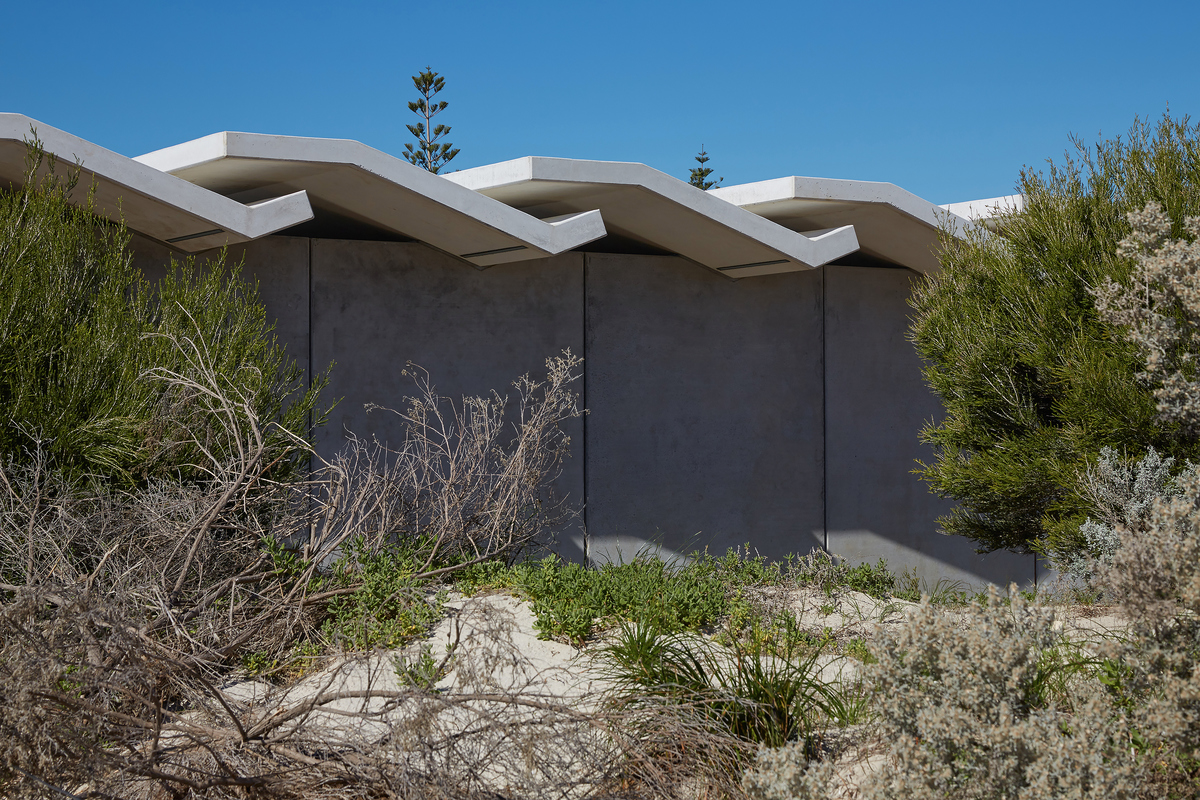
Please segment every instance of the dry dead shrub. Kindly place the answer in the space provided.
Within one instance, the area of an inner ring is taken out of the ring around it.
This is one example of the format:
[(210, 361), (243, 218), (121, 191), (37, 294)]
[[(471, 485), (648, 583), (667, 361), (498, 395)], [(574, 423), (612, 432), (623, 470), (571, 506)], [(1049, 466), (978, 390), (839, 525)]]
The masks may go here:
[(465, 397), (459, 405), (438, 394), (425, 370), (408, 365), (416, 390), (404, 412), (373, 406), (377, 412), (396, 414), (403, 420), (404, 439), (395, 447), (351, 436), (344, 450), (317, 470), (313, 480), (316, 500), (322, 510), (313, 527), (303, 554), (319, 561), (333, 555), (355, 538), (361, 555), (377, 553), (401, 543), (416, 545), (423, 555), (420, 577), (435, 577), (485, 560), (510, 560), (530, 547), (548, 544), (547, 534), (563, 526), (574, 514), (565, 497), (555, 496), (552, 486), (569, 454), (570, 438), (562, 429), (563, 422), (583, 414), (571, 385), (578, 379), (581, 360), (566, 350), (561, 356), (547, 359), (547, 377), (541, 382), (524, 375), (514, 382), (515, 402), (495, 392), (486, 397)]
[[(318, 464), (310, 480), (284, 484), (271, 481), (264, 443), (273, 432), (234, 387), (220, 381), (205, 360), (204, 344), (182, 340), (188, 370), (156, 373), (225, 432), (225, 439), (192, 439), (200, 480), (154, 483), (134, 492), (87, 495), (56, 479), (37, 458), (33, 469), (0, 468), (0, 790), (10, 797), (212, 798), (565, 796), (602, 795), (629, 776), (648, 786), (646, 748), (599, 699), (557, 700), (527, 682), (501, 687), (461, 686), (451, 692), (398, 685), (391, 669), (370, 669), (368, 679), (349, 685), (332, 681), (301, 694), (281, 692), (249, 702), (230, 681), (247, 651), (285, 662), (296, 643), (312, 639), (327, 602), (357, 589), (353, 563), (334, 589), (322, 580), (324, 566), (349, 552), (382, 553), (399, 546), (423, 556), (413, 579), (429, 582), (476, 561), (509, 558), (542, 540), (566, 508), (548, 490), (570, 443), (558, 426), (579, 413), (570, 390), (580, 361), (568, 354), (550, 361), (547, 381), (520, 380), (515, 414), (498, 395), (448, 407), (425, 379), (405, 415), (409, 437), (392, 451), (356, 440), (340, 457)], [(313, 457), (299, 440), (292, 455)]]

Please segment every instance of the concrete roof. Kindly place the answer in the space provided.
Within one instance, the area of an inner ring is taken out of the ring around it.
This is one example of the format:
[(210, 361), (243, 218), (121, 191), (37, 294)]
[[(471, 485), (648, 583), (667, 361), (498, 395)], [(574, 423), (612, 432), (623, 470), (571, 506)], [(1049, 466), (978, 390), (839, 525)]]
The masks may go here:
[(323, 212), (419, 240), (482, 267), (553, 255), (605, 236), (605, 222), (593, 206), (549, 219), (538, 219), (356, 141), (228, 132), (218, 133), (138, 157), (136, 161), (214, 191), (243, 200), (253, 200), (306, 189), (319, 217)]
[(172, 176), (20, 114), (0, 113), (0, 183), (21, 183), (25, 178), (27, 146), (25, 141), (36, 135), (45, 151), (66, 164), (79, 164), (84, 178), (74, 190), (81, 198), (94, 183), (96, 211), (112, 220), (122, 219), (129, 228), (190, 253), (255, 239), (312, 219), (313, 213), (304, 191), (294, 191), (249, 206)]
[(970, 222), (891, 183), (845, 180), (794, 176), (712, 189), (709, 194), (771, 220), (792, 230), (807, 230), (853, 224), (862, 252), (871, 257), (926, 273), (940, 269), (937, 253), (939, 227), (947, 222), (956, 226), (969, 226)]
[(300, 225), (297, 235), (379, 235), (419, 240), (482, 267), (555, 255), (605, 238), (598, 248), (676, 253), (730, 277), (741, 278), (820, 267), (831, 262), (899, 265), (923, 272), (937, 271), (937, 233), (941, 225), (995, 227), (988, 220), (1020, 205), (1020, 195), (937, 207), (890, 183), (789, 177), (704, 191), (643, 164), (539, 157), (523, 158), (439, 176), (355, 141), (222, 132), (130, 159), (18, 114), (0, 114), (0, 181), (23, 180), (27, 139), (34, 128), (47, 153), (80, 165), (87, 177), (77, 192), (94, 182), (97, 211), (143, 234), (190, 252), (246, 241)]
[(806, 233), (791, 230), (677, 179), (639, 163), (593, 161), (540, 157), (528, 157), (447, 174), (444, 180), (476, 191), (537, 217), (546, 217), (598, 207), (610, 233), (662, 250), (676, 253), (731, 277), (745, 277), (815, 268), (858, 250), (859, 244), (849, 220)]
[(959, 216), (980, 224), (989, 230), (996, 230), (999, 226), (998, 218), (1006, 214), (1018, 212), (1025, 208), (1025, 197), (1021, 194), (961, 202), (942, 205), (941, 207)]

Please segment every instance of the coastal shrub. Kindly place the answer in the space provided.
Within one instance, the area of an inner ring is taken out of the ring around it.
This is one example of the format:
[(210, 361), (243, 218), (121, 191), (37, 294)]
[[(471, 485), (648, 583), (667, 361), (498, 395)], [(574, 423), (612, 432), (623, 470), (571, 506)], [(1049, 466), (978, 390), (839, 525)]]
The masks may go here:
[[(1084, 581), (1093, 579), (1096, 569), (1110, 566), (1119, 545), (1121, 530), (1146, 533), (1153, 504), (1181, 496), (1180, 477), (1172, 476), (1173, 458), (1162, 458), (1153, 447), (1136, 464), (1121, 458), (1115, 449), (1104, 447), (1095, 465), (1087, 473), (1085, 483), (1086, 491), (1098, 513), (1096, 519), (1089, 517), (1080, 528), (1086, 544), (1083, 549), (1063, 553), (1057, 560), (1059, 568)], [(1185, 475), (1195, 469), (1190, 464), (1185, 469)]]
[(507, 568), (499, 564), (484, 565), (464, 574), (459, 586), (469, 591), (485, 587), (512, 588), (531, 602), (540, 634), (548, 638), (560, 638), (579, 643), (591, 636), (598, 624), (613, 624), (622, 620), (648, 625), (666, 633), (698, 630), (713, 623), (730, 609), (729, 579), (722, 571), (722, 565), (732, 566), (737, 557), (733, 552), (719, 560), (702, 553), (678, 568), (650, 555), (640, 555), (626, 563), (609, 563), (593, 568), (552, 555), (537, 561), (519, 563)]
[[(1182, 236), (1185, 217), (1200, 214), (1200, 125), (1166, 116), (1156, 126), (1138, 121), (1127, 135), (1088, 146), (1077, 140), (1075, 153), (1041, 171), (1023, 170), (1017, 188), (1024, 197), (1024, 209), (1000, 216), (996, 233), (977, 231), (959, 239), (944, 231), (941, 242), (942, 272), (915, 282), (911, 336), (924, 363), (925, 376), (947, 413), (920, 433), (936, 455), (919, 470), (934, 492), (957, 501), (956, 510), (939, 522), (945, 532), (972, 538), (980, 550), (1036, 551), (1061, 557), (1088, 549), (1080, 525), (1095, 512), (1085, 491), (1084, 475), (1106, 445), (1122, 452), (1144, 453), (1151, 445), (1160, 454), (1181, 460), (1197, 454), (1197, 435), (1180, 419), (1161, 416), (1156, 406), (1156, 385), (1137, 379), (1146, 369), (1145, 352), (1099, 315), (1092, 290), (1107, 285), (1133, 286), (1134, 259), (1119, 245), (1133, 230), (1127, 215), (1154, 201), (1162, 207), (1174, 236)], [(1198, 343), (1193, 333), (1180, 339), (1169, 364), (1188, 365)]]
[(603, 647), (598, 656), (609, 679), (615, 683), (614, 695), (626, 702), (669, 702), (687, 706), (713, 724), (747, 742), (774, 747), (801, 740), (813, 755), (818, 751), (822, 727), (852, 722), (853, 704), (846, 701), (838, 688), (821, 680), (821, 647), (795, 646), (784, 652), (735, 643), (727, 648), (695, 634), (665, 634), (652, 626), (622, 623), (613, 642)]
[(1122, 530), (1120, 544), (1110, 565), (1097, 575), (1098, 585), (1131, 623), (1131, 635), (1117, 655), (1103, 681), (1115, 704), (1131, 716), (1137, 747), (1147, 763), (1147, 778), (1157, 796), (1196, 796), (1200, 791), (1200, 477), (1191, 472), (1179, 481), (1180, 496), (1154, 504), (1145, 531)]
[(702, 785), (722, 787), (721, 796), (731, 795), (758, 748), (791, 748), (815, 760), (825, 752), (824, 743), (828, 730), (858, 723), (865, 713), (862, 696), (838, 684), (824, 682), (821, 673), (823, 648), (799, 642), (786, 651), (761, 648), (756, 642), (733, 641), (727, 647), (694, 633), (665, 634), (651, 626), (623, 623), (610, 642), (595, 655), (611, 687), (607, 692), (610, 707), (621, 716), (623, 729), (661, 767), (689, 774)]
[[(765, 641), (797, 638), (815, 643), (823, 637), (794, 628), (794, 620), (787, 614), (763, 613), (751, 591), (769, 587), (781, 590), (813, 586), (831, 597), (847, 591), (859, 591), (879, 599), (919, 600), (922, 592), (913, 576), (893, 574), (884, 560), (854, 565), (818, 549), (800, 557), (790, 555), (781, 561), (771, 561), (744, 548), (730, 548), (721, 558), (700, 550), (671, 565), (649, 553), (638, 553), (630, 562), (612, 562), (590, 567), (551, 555), (539, 560), (506, 565), (495, 561), (473, 565), (456, 574), (457, 587), (468, 593), (489, 589), (511, 589), (531, 601), (541, 635), (582, 643), (598, 629), (625, 621), (648, 625), (668, 634), (706, 629), (726, 618), (728, 633), (736, 638), (753, 637)], [(962, 602), (957, 585), (944, 580), (933, 589), (936, 603)]]
[(364, 553), (362, 539), (352, 543), (343, 557), (330, 573), (314, 582), (314, 594), (346, 587), (352, 592), (332, 596), (325, 606), (326, 618), (321, 629), (324, 640), (342, 650), (354, 651), (378, 648), (394, 649), (425, 633), (441, 616), (446, 593), (418, 575), (424, 556), (418, 552), (398, 552)]
[(67, 479), (124, 488), (166, 476), (198, 477), (194, 465), (203, 461), (202, 447), (230, 447), (226, 430), (211, 415), (213, 397), (202, 389), (206, 377), (195, 374), (201, 363), (211, 371), (229, 401), (250, 406), (252, 417), (264, 419), (265, 457), (275, 480), (294, 474), (298, 464), (291, 441), (308, 437), (311, 426), (324, 418), (317, 412), (321, 378), (304, 385), (302, 373), (275, 337), (254, 284), (243, 277), (240, 265), (227, 264), (223, 254), (199, 264), (195, 259), (171, 263), (163, 280), (153, 285), (133, 267), (126, 228), (96, 216), (93, 194), (78, 184), (78, 169), (61, 170), (35, 141), (29, 146), (23, 185), (0, 189), (0, 462), (27, 466), (40, 457), (48, 468)]
[(990, 603), (965, 607), (962, 620), (923, 604), (896, 637), (885, 637), (875, 651), (879, 662), (864, 669), (872, 686), (884, 738), (897, 767), (867, 783), (866, 797), (957, 797), (968, 798), (1092, 796), (1129, 797), (1137, 788), (1135, 765), (1128, 753), (1127, 727), (1114, 720), (1109, 705), (1093, 696), (1075, 697), (1070, 691), (1070, 675), (1087, 669), (1087, 660), (1064, 658), (1062, 635), (1054, 630), (1054, 617), (1013, 591), (1004, 605), (994, 591)]
[[(867, 776), (860, 790), (863, 798), (987, 798), (1135, 797), (1142, 784), (1140, 767), (1130, 748), (1130, 722), (1101, 693), (1078, 690), (1094, 672), (1095, 660), (1065, 642), (1054, 629), (1054, 617), (1013, 591), (1005, 604), (994, 589), (988, 603), (948, 613), (924, 602), (898, 634), (884, 637), (873, 651), (878, 661), (862, 668), (872, 690), (880, 740), (886, 744), (888, 767)], [(743, 784), (757, 798), (827, 797), (835, 775), (830, 767), (808, 767), (797, 747), (784, 752), (763, 753)]]

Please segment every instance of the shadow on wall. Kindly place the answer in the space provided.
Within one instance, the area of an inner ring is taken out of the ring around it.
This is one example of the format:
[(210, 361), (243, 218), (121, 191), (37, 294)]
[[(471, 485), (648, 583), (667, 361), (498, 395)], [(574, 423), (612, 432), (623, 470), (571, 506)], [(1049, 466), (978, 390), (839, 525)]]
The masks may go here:
[[(589, 555), (594, 561), (617, 551), (625, 557), (648, 545), (648, 531), (662, 531), (654, 546), (675, 557), (706, 545), (715, 554), (747, 543), (770, 559), (823, 547), (853, 562), (887, 560), (894, 570), (912, 569), (931, 586), (944, 577), (971, 586), (1033, 582), (1034, 558), (1010, 553), (976, 554), (970, 541), (937, 533), (936, 519), (951, 509), (912, 473), (917, 461), (933, 455), (918, 442), (918, 429), (942, 410), (921, 376), (919, 359), (907, 338), (910, 270), (844, 266), (731, 282), (680, 259), (639, 257), (590, 254), (587, 263), (587, 370), (589, 389), (587, 468)], [(582, 536), (570, 548), (575, 558), (583, 557)]]

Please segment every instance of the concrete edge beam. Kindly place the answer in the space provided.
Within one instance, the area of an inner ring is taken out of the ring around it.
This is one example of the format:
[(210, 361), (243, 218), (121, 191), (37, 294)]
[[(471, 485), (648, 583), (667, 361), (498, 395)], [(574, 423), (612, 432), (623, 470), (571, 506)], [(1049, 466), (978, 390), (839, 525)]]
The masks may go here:
[[(965, 236), (975, 225), (972, 220), (949, 206), (938, 206), (894, 184), (881, 182), (789, 176), (779, 178), (712, 189), (709, 193), (748, 211), (773, 219), (789, 215), (799, 206), (807, 204), (815, 208), (822, 205), (849, 207), (872, 205), (889, 207), (933, 234), (947, 225), (955, 236)], [(937, 268), (929, 264), (911, 262), (904, 265), (922, 273)], [(848, 219), (854, 218), (854, 210), (848, 210), (834, 215), (845, 214)]]
[[(231, 132), (222, 132), (139, 156), (136, 161), (166, 173), (177, 174), (202, 184), (218, 163), (226, 174), (240, 174), (246, 182), (273, 183), (269, 165), (283, 163), (318, 165), (326, 169), (321, 178), (327, 179), (329, 169), (352, 173), (347, 179), (306, 187), (314, 199), (339, 206), (355, 200), (347, 195), (355, 190), (369, 192), (379, 201), (372, 204), (374, 216), (367, 221), (423, 242), (481, 267), (552, 256), (578, 247), (607, 235), (602, 215), (596, 210), (571, 215), (551, 222), (541, 220), (357, 141)], [(404, 229), (403, 214), (390, 213), (401, 203), (424, 205), (424, 213), (444, 223)], [(472, 252), (462, 252), (462, 239), (473, 231), (491, 231), (499, 246)], [(291, 178), (291, 184), (303, 186), (305, 176)]]
[[(96, 211), (109, 219), (122, 221), (132, 230), (186, 252), (198, 252), (225, 245), (244, 243), (312, 219), (313, 213), (306, 192), (299, 191), (256, 205), (245, 205), (18, 113), (0, 113), (0, 178), (18, 183), (25, 175), (26, 142), (36, 136), (46, 153), (67, 164), (75, 164), (94, 181)], [(75, 191), (81, 193), (91, 190), (90, 181), (82, 181)]]
[(664, 213), (685, 211), (692, 224), (720, 232), (725, 239), (745, 241), (757, 254), (770, 250), (774, 257), (753, 256), (749, 261), (731, 263), (714, 259), (711, 248), (689, 245), (685, 237), (674, 236), (668, 241), (661, 220), (653, 214), (623, 216), (622, 225), (640, 239), (732, 277), (771, 274), (818, 267), (856, 251), (859, 246), (853, 225), (843, 225), (813, 239), (791, 230), (643, 164), (540, 157), (527, 157), (457, 172), (444, 176), (445, 180), (481, 193), (501, 197), (512, 195), (511, 188), (521, 186), (521, 204), (528, 207), (553, 199), (565, 183), (581, 197), (575, 202), (596, 205), (612, 225), (621, 214), (620, 199), (609, 192), (612, 187), (631, 187), (646, 193)]

